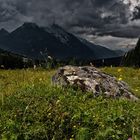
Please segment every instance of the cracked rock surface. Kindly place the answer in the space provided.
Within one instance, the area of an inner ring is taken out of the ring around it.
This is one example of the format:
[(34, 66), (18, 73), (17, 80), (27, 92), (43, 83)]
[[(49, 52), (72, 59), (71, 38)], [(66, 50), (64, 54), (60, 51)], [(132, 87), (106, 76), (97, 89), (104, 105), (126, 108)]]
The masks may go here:
[(98, 69), (94, 67), (90, 66), (76, 67), (78, 66), (66, 66), (58, 69), (56, 73), (52, 78), (52, 80), (53, 84), (57, 85), (66, 86), (72, 86), (80, 88), (82, 91), (87, 92), (92, 92), (95, 97), (98, 96), (103, 95), (101, 96), (116, 98), (126, 98), (135, 101), (139, 99), (135, 96), (134, 96), (129, 87), (126, 83), (122, 81), (118, 81), (117, 78), (110, 75), (102, 72)]

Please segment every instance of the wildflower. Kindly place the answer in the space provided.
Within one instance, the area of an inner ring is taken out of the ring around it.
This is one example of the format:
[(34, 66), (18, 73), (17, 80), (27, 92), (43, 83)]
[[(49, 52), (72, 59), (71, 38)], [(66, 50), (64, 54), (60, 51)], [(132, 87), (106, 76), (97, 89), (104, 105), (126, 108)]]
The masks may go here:
[(121, 72), (123, 70), (120, 68), (119, 67), (118, 72)]
[(76, 128), (76, 125), (74, 125), (73, 128)]
[(49, 113), (48, 116), (51, 116), (51, 113)]
[(70, 136), (73, 138), (74, 136), (75, 135)]
[(52, 60), (53, 58), (50, 56), (48, 56), (48, 59)]
[(115, 138), (115, 135), (112, 135), (112, 138)]
[(42, 78), (40, 78), (39, 81), (42, 81)]
[(140, 90), (136, 89), (134, 90), (137, 92)]
[(1, 65), (1, 68), (4, 68), (4, 65)]
[(57, 100), (56, 104), (59, 104), (60, 102), (60, 100)]
[(127, 139), (129, 140), (134, 140), (131, 138), (131, 137)]
[(122, 78), (120, 77), (117, 79), (120, 81), (122, 81)]
[(37, 67), (36, 65), (32, 66), (34, 67), (34, 71)]

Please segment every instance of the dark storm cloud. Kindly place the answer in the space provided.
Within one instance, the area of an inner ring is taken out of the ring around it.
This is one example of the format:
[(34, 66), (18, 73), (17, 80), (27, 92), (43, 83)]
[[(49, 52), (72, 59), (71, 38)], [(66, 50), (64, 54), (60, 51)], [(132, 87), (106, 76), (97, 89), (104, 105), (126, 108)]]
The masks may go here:
[[(0, 17), (2, 21), (13, 20), (18, 17), (19, 19), (17, 20), (21, 21), (22, 17), (22, 16), (29, 17), (27, 18), (32, 17), (34, 21), (41, 22), (41, 24), (50, 22), (50, 20), (54, 20), (55, 19), (57, 23), (64, 24), (77, 24), (86, 26), (86, 24), (88, 24), (87, 26), (91, 24), (96, 26), (98, 21), (99, 21), (103, 22), (105, 18), (106, 19), (120, 18), (121, 19), (115, 19), (120, 22), (125, 18), (126, 18), (124, 10), (126, 9), (123, 4), (119, 4), (121, 3), (120, 1), (118, 5), (115, 5), (115, 4), (117, 0), (105, 0), (107, 1), (101, 0), (0, 0)], [(122, 14), (121, 16), (119, 15), (123, 13), (124, 16), (121, 20)], [(17, 16), (21, 14), (21, 18)]]
[(128, 24), (131, 19), (131, 14), (127, 4), (126, 6), (122, 1), (123, 0), (0, 0), (0, 26), (4, 26), (9, 29), (12, 29), (18, 26), (24, 22), (35, 22), (40, 25), (42, 26), (46, 26), (46, 25), (54, 22), (72, 31), (72, 29), (83, 28), (87, 28), (88, 32), (88, 28), (94, 28), (98, 30), (106, 32), (108, 28), (112, 30), (116, 28), (117, 26), (118, 28), (123, 24)]
[(9, 4), (4, 2), (5, 1), (0, 1), (0, 22), (2, 22), (7, 21), (13, 19), (11, 18), (17, 14), (16, 8), (14, 6), (10, 5)]
[(117, 37), (122, 37), (131, 38), (135, 38), (140, 37), (140, 26), (126, 26), (124, 27), (119, 27), (116, 29), (101, 30), (99, 29), (94, 32), (91, 33), (94, 35), (102, 36), (109, 35)]
[(136, 6), (138, 7), (135, 7), (135, 11), (133, 13), (133, 20), (138, 19), (140, 19), (140, 7)]

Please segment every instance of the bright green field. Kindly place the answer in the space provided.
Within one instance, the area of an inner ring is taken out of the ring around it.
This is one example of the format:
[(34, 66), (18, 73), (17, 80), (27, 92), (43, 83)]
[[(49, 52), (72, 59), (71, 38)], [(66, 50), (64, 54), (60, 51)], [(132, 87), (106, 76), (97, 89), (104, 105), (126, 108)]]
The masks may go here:
[[(58, 87), (54, 87), (51, 83), (51, 77), (55, 72), (55, 70), (45, 70), (41, 69), (35, 70), (30, 69), (28, 70), (0, 70), (0, 139), (5, 140), (64, 140), (126, 140), (130, 137), (133, 137), (134, 140), (140, 140), (140, 101), (136, 102), (132, 102), (127, 100), (119, 99), (121, 100), (105, 99), (100, 97), (93, 99), (92, 94), (90, 93), (83, 93), (80, 91), (75, 91), (71, 88), (65, 89)], [(124, 68), (103, 68), (102, 70), (115, 76), (120, 80), (124, 80), (128, 83), (135, 95), (140, 96), (140, 69)]]

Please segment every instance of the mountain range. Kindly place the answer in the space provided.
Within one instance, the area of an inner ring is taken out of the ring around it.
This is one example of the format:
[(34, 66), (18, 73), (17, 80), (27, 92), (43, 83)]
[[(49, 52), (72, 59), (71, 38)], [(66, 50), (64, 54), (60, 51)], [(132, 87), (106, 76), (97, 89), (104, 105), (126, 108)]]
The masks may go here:
[(51, 25), (47, 27), (41, 27), (37, 25), (34, 23), (24, 23), (23, 25), (19, 27), (15, 30), (10, 33), (3, 29), (0, 30), (0, 49), (29, 58), (36, 59), (43, 59), (45, 55), (49, 55), (55, 59), (59, 60), (63, 60), (63, 61), (72, 59), (73, 58), (77, 60), (85, 60), (90, 61), (94, 60), (109, 59), (121, 57), (123, 55), (122, 52), (116, 51), (118, 52), (109, 49), (102, 46), (91, 43), (84, 39), (82, 39), (66, 31), (61, 27), (55, 24)]

